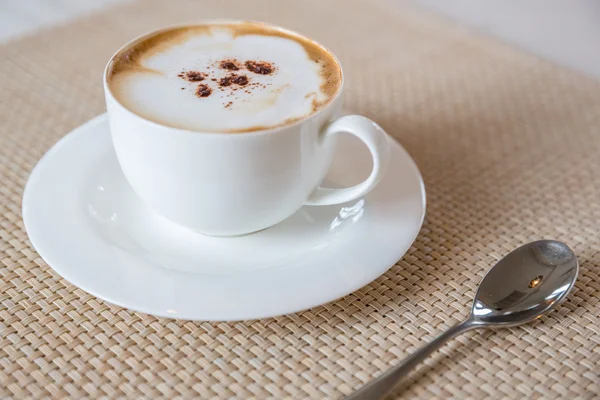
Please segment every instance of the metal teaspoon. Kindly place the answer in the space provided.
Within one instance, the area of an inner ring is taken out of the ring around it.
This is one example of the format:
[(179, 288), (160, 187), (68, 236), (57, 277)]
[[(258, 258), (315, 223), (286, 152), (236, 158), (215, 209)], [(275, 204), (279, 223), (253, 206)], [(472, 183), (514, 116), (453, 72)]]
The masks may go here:
[(547, 313), (563, 300), (575, 283), (578, 273), (579, 265), (575, 254), (565, 243), (551, 240), (540, 240), (523, 245), (502, 258), (484, 277), (476, 293), (471, 312), (466, 320), (453, 326), (416, 352), (405, 358), (402, 362), (356, 392), (346, 398), (346, 400), (376, 400), (385, 395), (416, 366), (448, 340), (466, 331), (481, 328), (513, 326), (529, 322)]

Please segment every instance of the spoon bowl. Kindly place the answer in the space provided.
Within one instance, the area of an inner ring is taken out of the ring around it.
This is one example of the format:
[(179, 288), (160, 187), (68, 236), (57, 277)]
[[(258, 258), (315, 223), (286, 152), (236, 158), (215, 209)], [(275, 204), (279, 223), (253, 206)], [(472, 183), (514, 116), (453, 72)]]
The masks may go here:
[(514, 250), (503, 258), (486, 274), (481, 283), (476, 294), (471, 313), (471, 319), (476, 322), (488, 325), (512, 326), (528, 322), (539, 317), (547, 312), (564, 299), (575, 283), (579, 267), (577, 259), (573, 251), (564, 243), (551, 240), (541, 240), (526, 244)]

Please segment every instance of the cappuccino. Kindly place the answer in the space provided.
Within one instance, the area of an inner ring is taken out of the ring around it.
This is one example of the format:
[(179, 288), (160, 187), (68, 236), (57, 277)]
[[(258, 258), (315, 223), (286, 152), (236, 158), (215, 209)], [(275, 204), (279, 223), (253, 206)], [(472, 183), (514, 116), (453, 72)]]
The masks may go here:
[(143, 118), (171, 127), (195, 131), (223, 133), (238, 133), (269, 129), (285, 126), (310, 116), (328, 104), (338, 93), (342, 84), (341, 66), (330, 52), (315, 42), (289, 31), (258, 22), (240, 22), (236, 23), (217, 23), (171, 28), (146, 35), (114, 56), (107, 70), (107, 81), (111, 93), (121, 105)]

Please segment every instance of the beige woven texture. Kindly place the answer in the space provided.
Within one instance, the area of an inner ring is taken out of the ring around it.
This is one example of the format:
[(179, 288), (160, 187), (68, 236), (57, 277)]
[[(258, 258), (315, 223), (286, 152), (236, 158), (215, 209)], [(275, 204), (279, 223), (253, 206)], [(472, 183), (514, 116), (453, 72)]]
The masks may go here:
[[(486, 270), (512, 248), (530, 240), (552, 237), (572, 245), (581, 262), (581, 275), (568, 300), (549, 316), (523, 327), (467, 334), (445, 345), (396, 395), (422, 399), (543, 398), (592, 399), (600, 393), (600, 83), (485, 37), (481, 37), (429, 13), (401, 3), (370, 1), (148, 1), (123, 5), (0, 47), (0, 398), (295, 398), (340, 398), (369, 381), (467, 314), (474, 291)], [(22, 225), (21, 197), (29, 173), (43, 153), (71, 129), (105, 110), (100, 75), (110, 54), (131, 37), (168, 23), (215, 17), (264, 19), (304, 32), (329, 46), (344, 62), (348, 109), (376, 120), (412, 154), (424, 175), (428, 192), (428, 213), (423, 230), (409, 253), (378, 280), (338, 301), (293, 315), (257, 321), (233, 323), (188, 322), (158, 318), (112, 306), (65, 282), (33, 250)]]

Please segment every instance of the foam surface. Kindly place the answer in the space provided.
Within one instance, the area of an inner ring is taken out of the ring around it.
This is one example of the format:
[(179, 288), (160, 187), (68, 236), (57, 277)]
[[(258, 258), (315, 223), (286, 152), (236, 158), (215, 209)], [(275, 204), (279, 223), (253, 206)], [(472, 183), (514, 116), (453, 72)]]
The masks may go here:
[[(193, 130), (216, 132), (239, 132), (270, 128), (291, 123), (313, 113), (325, 104), (336, 94), (341, 82), (341, 73), (331, 54), (314, 43), (298, 40), (291, 35), (282, 35), (280, 31), (240, 34), (234, 24), (213, 26), (208, 29), (197, 29), (172, 37), (157, 38), (153, 44), (151, 37), (132, 47), (137, 53), (125, 52), (117, 56), (122, 58), (109, 76), (109, 85), (116, 98), (127, 108), (145, 118), (174, 127)], [(271, 74), (261, 74), (250, 71), (245, 65), (246, 61), (269, 62), (275, 68)], [(243, 85), (220, 86), (220, 80), (232, 74), (247, 77), (248, 83)], [(219, 64), (224, 60), (234, 60), (241, 69), (233, 71), (222, 68)], [(189, 71), (200, 72), (205, 77), (200, 81), (187, 81), (184, 74)], [(201, 98), (196, 93), (199, 84), (210, 88), (210, 95)], [(122, 66), (132, 61), (136, 65)]]

